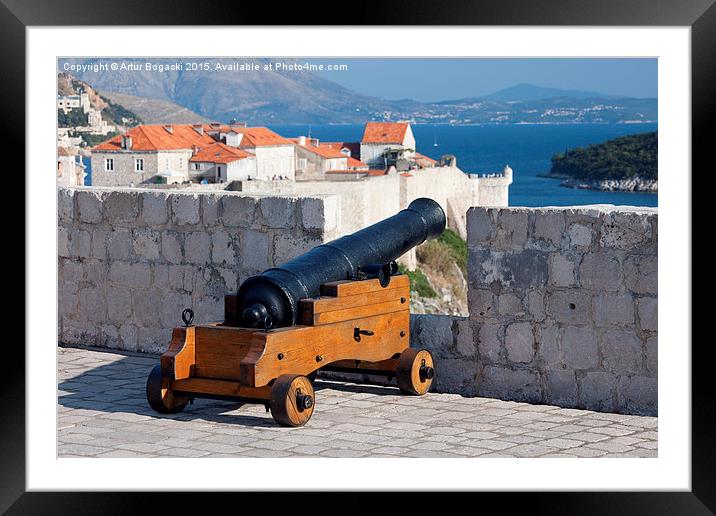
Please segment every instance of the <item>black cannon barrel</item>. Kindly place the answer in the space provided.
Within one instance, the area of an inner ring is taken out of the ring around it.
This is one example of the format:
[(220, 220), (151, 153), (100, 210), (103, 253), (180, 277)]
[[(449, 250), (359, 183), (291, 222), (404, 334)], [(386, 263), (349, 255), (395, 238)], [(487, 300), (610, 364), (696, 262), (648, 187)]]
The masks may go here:
[(395, 215), (354, 233), (316, 247), (280, 266), (266, 270), (262, 274), (248, 278), (239, 288), (237, 298), (237, 314), (241, 314), (239, 324), (245, 327), (282, 327), (294, 325), (299, 321), (298, 300), (319, 296), (321, 285), (328, 282), (353, 278), (365, 267), (389, 263), (428, 239), (436, 238), (444, 231), (446, 224), (445, 213), (436, 201), (426, 198), (419, 198), (410, 203), (408, 207)]

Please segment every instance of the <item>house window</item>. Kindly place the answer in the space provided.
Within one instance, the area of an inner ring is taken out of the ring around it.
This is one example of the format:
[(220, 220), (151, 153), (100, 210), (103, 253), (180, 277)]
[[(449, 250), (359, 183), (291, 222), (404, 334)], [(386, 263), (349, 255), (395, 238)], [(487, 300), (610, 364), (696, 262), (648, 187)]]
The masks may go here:
[(306, 168), (307, 166), (307, 159), (305, 158), (301, 158), (297, 160), (297, 168), (300, 170), (302, 170)]
[(114, 160), (111, 158), (106, 158), (105, 161), (105, 171), (114, 171)]
[(198, 163), (194, 163), (193, 166), (194, 170), (200, 170), (200, 164)]
[(135, 171), (138, 172), (143, 172), (144, 170), (144, 160), (142, 159), (135, 159)]
[(183, 170), (184, 166), (184, 158), (179, 157), (179, 169), (182, 170)]

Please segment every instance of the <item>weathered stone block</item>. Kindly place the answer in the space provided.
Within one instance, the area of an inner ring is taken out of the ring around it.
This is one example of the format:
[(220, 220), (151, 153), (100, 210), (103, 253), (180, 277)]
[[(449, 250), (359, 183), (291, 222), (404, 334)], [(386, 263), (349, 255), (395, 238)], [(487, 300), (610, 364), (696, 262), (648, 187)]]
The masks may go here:
[(477, 394), (476, 378), (477, 374), (477, 364), (475, 359), (457, 358), (440, 358), (435, 361), (435, 379), (431, 390), (438, 392), (460, 393), (465, 396), (473, 396)]
[(647, 297), (637, 299), (637, 310), (640, 323), (640, 327), (644, 330), (657, 331), (658, 327), (658, 302), (657, 298)]
[(565, 216), (562, 211), (544, 210), (535, 210), (534, 237), (537, 240), (542, 240), (557, 248), (560, 248), (565, 231)]
[(594, 307), (595, 324), (599, 326), (633, 326), (635, 321), (634, 314), (634, 303), (631, 294), (625, 293), (604, 293), (595, 296), (593, 301)]
[(213, 232), (211, 240), (212, 240), (211, 254), (213, 263), (234, 266), (236, 262), (239, 248), (238, 236), (236, 237), (236, 241), (230, 233), (221, 229), (218, 229)]
[(106, 319), (106, 300), (104, 292), (98, 288), (93, 286), (79, 290), (78, 294), (79, 306), (79, 310), (87, 320), (97, 323), (103, 323)]
[(467, 241), (469, 247), (476, 247), (490, 240), (494, 235), (496, 228), (493, 219), (493, 215), (489, 209), (478, 207), (472, 207), (467, 212), (466, 218), (467, 220)]
[(515, 248), (520, 248), (524, 247), (527, 241), (528, 227), (528, 212), (519, 210), (500, 210), (500, 225), (508, 239), (510, 247)]
[(182, 241), (183, 237), (178, 233), (171, 231), (163, 231), (161, 236), (162, 256), (167, 262), (174, 264), (180, 264), (183, 260)]
[(637, 374), (641, 372), (642, 356), (641, 341), (633, 331), (627, 330), (607, 330), (602, 335), (601, 349), (605, 368), (617, 374)]
[(264, 197), (259, 200), (259, 209), (263, 223), (270, 228), (289, 228), (294, 226), (295, 222), (295, 218), (294, 214), (296, 201), (293, 199), (285, 197)]
[(74, 211), (75, 207), (74, 201), (75, 193), (75, 189), (62, 188), (58, 188), (58, 221), (61, 223), (71, 223), (75, 217)]
[(556, 322), (575, 324), (585, 324), (590, 320), (591, 306), (591, 297), (588, 292), (581, 290), (573, 289), (549, 292), (547, 295), (547, 312)]
[(314, 232), (317, 231), (322, 231), (326, 225), (326, 218), (324, 210), (324, 200), (321, 198), (312, 198), (308, 197), (300, 200), (301, 223), (304, 229)]
[(103, 200), (104, 212), (106, 220), (111, 224), (123, 223), (127, 223), (135, 221), (139, 214), (139, 197), (136, 192), (128, 191), (109, 191), (104, 195)]
[(70, 255), (79, 258), (89, 258), (91, 254), (91, 232), (81, 229), (72, 229), (69, 233), (69, 239)]
[(145, 263), (138, 263), (114, 262), (110, 264), (109, 273), (109, 280), (113, 283), (117, 285), (132, 287), (145, 287), (151, 283), (151, 269), (149, 264)]
[(205, 296), (197, 300), (194, 305), (197, 319), (196, 324), (203, 324), (224, 319), (224, 298)]
[(94, 224), (100, 223), (102, 220), (102, 191), (86, 190), (78, 190), (75, 195), (77, 205), (78, 219), (82, 222)]
[(60, 282), (71, 282), (78, 283), (84, 279), (84, 271), (83, 264), (78, 261), (70, 259), (59, 259), (58, 275)]
[(615, 408), (616, 387), (617, 379), (613, 374), (601, 371), (588, 372), (585, 377), (581, 379), (579, 393), (580, 391), (579, 402), (580, 406), (589, 410), (612, 412)]
[(523, 316), (525, 313), (521, 297), (513, 293), (503, 293), (498, 297), (499, 314), (506, 316)]
[(509, 361), (517, 363), (530, 363), (534, 355), (534, 338), (533, 329), (531, 323), (525, 322), (520, 322), (508, 325), (505, 334), (505, 345), (507, 353), (507, 357)]
[[(161, 299), (160, 310), (160, 319), (161, 325), (165, 328), (171, 328), (175, 326), (183, 325), (181, 318), (182, 311), (186, 308), (192, 306), (192, 298), (190, 294), (182, 293), (173, 292), (165, 294)], [(203, 317), (202, 313), (196, 313), (194, 317)], [(165, 337), (167, 342), (172, 338), (170, 334)]]
[(453, 317), (444, 315), (415, 314), (411, 315), (410, 326), (410, 347), (426, 349), (432, 353), (435, 358), (447, 359), (454, 358), (454, 353), (451, 349), (453, 346)]
[(134, 315), (134, 321), (141, 323), (141, 326), (148, 327), (156, 326), (160, 319), (161, 303), (162, 301), (158, 291), (155, 289), (137, 289), (132, 291), (132, 303)]
[(256, 218), (257, 204), (255, 198), (243, 196), (226, 194), (222, 198), (221, 216), (224, 226), (248, 228), (252, 227)]
[(478, 376), (478, 395), (483, 396), (517, 401), (538, 402), (542, 400), (539, 378), (536, 372), (525, 370), (514, 370), (507, 368), (495, 366), (485, 366)]
[(468, 271), (470, 282), (474, 287), (486, 287), (495, 281), (506, 287), (521, 288), (545, 286), (548, 276), (548, 270), (547, 253), (538, 250), (526, 249), (518, 252), (510, 253), (494, 252), (488, 249), (470, 250), (469, 255)]
[(468, 291), (468, 302), (470, 318), (476, 320), (483, 320), (489, 318), (496, 317), (497, 315), (496, 305), (493, 294), (488, 288), (470, 288)]
[(560, 352), (561, 330), (556, 324), (548, 323), (537, 325), (536, 330), (539, 358), (545, 368), (561, 368), (563, 364), (562, 356)]
[(656, 378), (639, 376), (634, 376), (630, 377), (621, 377), (618, 383), (618, 403), (620, 412), (653, 416), (658, 415), (658, 383)]
[(577, 385), (574, 371), (564, 370), (549, 370), (546, 374), (545, 403), (566, 407), (572, 407), (576, 405), (578, 401)]
[(133, 248), (134, 254), (138, 257), (150, 260), (157, 260), (160, 256), (160, 232), (147, 228), (133, 229)]
[(222, 194), (206, 194), (201, 196), (201, 202), (202, 222), (205, 227), (210, 227), (216, 225), (219, 221), (219, 211), (221, 204), (221, 200)]
[(560, 253), (550, 254), (549, 263), (549, 283), (552, 285), (562, 287), (573, 286), (575, 283), (575, 265), (573, 261), (563, 254)]
[(637, 249), (651, 242), (651, 225), (649, 219), (640, 213), (613, 212), (605, 214), (601, 230), (600, 244), (604, 247), (627, 250), (632, 250)]
[(452, 331), (455, 342), (455, 347), (459, 356), (467, 358), (472, 358), (476, 356), (477, 346), (475, 339), (475, 334), (473, 330), (474, 323), (467, 318), (459, 317), (457, 318), (453, 318)]
[(109, 233), (107, 230), (94, 227), (91, 232), (91, 245), (90, 256), (95, 259), (104, 260), (107, 258), (107, 237)]
[(172, 220), (175, 224), (182, 225), (195, 225), (200, 223), (200, 210), (201, 202), (198, 194), (176, 194), (171, 196)]
[(169, 265), (161, 264), (157, 264), (155, 263), (151, 265), (153, 272), (153, 284), (155, 288), (162, 290), (166, 290), (170, 288), (169, 279)]
[(138, 329), (135, 325), (129, 324), (120, 324), (118, 331), (120, 342), (120, 349), (131, 351), (138, 349), (138, 341), (137, 339)]
[(254, 274), (264, 271), (269, 265), (269, 235), (259, 231), (248, 230), (241, 233), (241, 239), (242, 249), (241, 253), (242, 259), (241, 264), (248, 274)]
[(80, 321), (63, 316), (61, 322), (60, 341), (65, 344), (88, 346), (96, 345), (97, 341), (97, 330), (95, 324), (87, 321)]
[(581, 286), (595, 290), (611, 291), (615, 291), (619, 290), (622, 284), (622, 270), (618, 260), (614, 254), (604, 252), (586, 254), (582, 261), (580, 269), (580, 282)]
[(574, 248), (586, 249), (592, 244), (592, 228), (578, 223), (574, 223), (569, 225), (568, 233), (570, 246)]
[(107, 244), (107, 257), (111, 260), (126, 260), (129, 258), (132, 247), (132, 237), (129, 229), (117, 228), (108, 233), (106, 240)]
[(168, 213), (167, 194), (163, 192), (142, 192), (142, 218), (145, 223), (151, 225), (165, 225), (168, 221)]
[(118, 323), (124, 323), (131, 319), (132, 311), (132, 303), (130, 289), (123, 287), (111, 286), (106, 288), (107, 310), (109, 320)]
[(200, 265), (204, 265), (210, 262), (211, 250), (211, 238), (209, 234), (203, 231), (188, 233), (185, 237), (184, 255), (186, 262)]
[(626, 258), (624, 262), (624, 282), (628, 289), (637, 294), (649, 294), (656, 295), (658, 292), (658, 260), (656, 255), (631, 255)]
[(176, 290), (181, 290), (191, 292), (203, 287), (195, 284), (195, 280), (198, 276), (200, 279), (203, 275), (203, 269), (189, 265), (170, 265), (168, 271), (170, 288)]
[(535, 321), (539, 322), (544, 320), (546, 316), (545, 312), (544, 293), (541, 289), (533, 289), (528, 292), (527, 300), (528, 304), (529, 314)]
[(504, 361), (501, 355), (503, 330), (503, 326), (499, 323), (487, 322), (482, 323), (478, 322), (476, 326), (478, 333), (477, 347), (479, 356), (481, 360), (491, 363), (499, 363)]
[(594, 331), (590, 328), (569, 326), (564, 329), (562, 340), (562, 349), (566, 366), (570, 369), (588, 369), (598, 367), (599, 355), (597, 337)]

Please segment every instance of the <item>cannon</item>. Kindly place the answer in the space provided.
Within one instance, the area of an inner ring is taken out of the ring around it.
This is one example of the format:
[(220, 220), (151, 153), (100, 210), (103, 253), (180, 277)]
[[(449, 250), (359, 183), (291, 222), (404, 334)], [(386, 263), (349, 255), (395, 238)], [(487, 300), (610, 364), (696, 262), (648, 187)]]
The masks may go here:
[(186, 326), (174, 328), (169, 348), (149, 375), (146, 392), (149, 405), (159, 413), (177, 413), (195, 398), (223, 399), (263, 404), (277, 423), (287, 426), (301, 426), (309, 420), (315, 408), (313, 382), (319, 370), (393, 376), (400, 390), (410, 395), (423, 395), (430, 389), (435, 375), (433, 358), (428, 350), (410, 348), (409, 277), (400, 273), (395, 260), (422, 242), (439, 236), (445, 230), (446, 218), (441, 206), (432, 199), (418, 198), (397, 214), (356, 232), (318, 246), (278, 267), (271, 268), (242, 282), (236, 294), (225, 295), (224, 321), (202, 325), (192, 325), (193, 314), (189, 308), (182, 315)]

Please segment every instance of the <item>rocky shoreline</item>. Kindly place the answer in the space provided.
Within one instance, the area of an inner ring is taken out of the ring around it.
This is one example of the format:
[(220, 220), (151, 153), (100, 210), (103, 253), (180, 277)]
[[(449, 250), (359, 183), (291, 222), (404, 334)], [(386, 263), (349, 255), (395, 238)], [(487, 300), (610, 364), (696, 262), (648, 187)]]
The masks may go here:
[(589, 180), (560, 176), (556, 175), (546, 174), (539, 177), (555, 178), (562, 179), (560, 186), (576, 189), (584, 189), (606, 191), (639, 192), (654, 193), (658, 193), (658, 180), (644, 179), (638, 177), (623, 179), (611, 179)]

